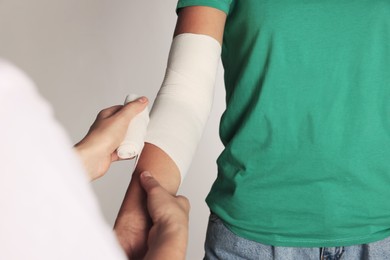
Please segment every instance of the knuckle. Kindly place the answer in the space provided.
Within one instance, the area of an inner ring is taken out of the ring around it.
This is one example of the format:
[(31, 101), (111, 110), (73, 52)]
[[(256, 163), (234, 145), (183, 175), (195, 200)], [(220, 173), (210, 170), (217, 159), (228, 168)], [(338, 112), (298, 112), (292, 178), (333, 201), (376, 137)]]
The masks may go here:
[(183, 207), (188, 211), (190, 208), (190, 204), (188, 198), (185, 197), (180, 195), (181, 196), (177, 196), (178, 201), (182, 206)]
[(104, 117), (106, 113), (106, 109), (101, 110), (98, 114), (97, 117), (100, 118)]

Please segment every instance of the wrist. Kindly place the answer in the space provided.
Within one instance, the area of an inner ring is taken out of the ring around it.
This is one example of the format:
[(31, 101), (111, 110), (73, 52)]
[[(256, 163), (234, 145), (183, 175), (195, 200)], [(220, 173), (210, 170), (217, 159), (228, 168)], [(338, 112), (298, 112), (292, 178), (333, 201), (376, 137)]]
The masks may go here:
[(165, 241), (166, 239), (171, 240), (178, 240), (182, 241), (184, 237), (187, 237), (188, 231), (188, 223), (156, 223), (152, 226), (158, 230), (158, 234), (159, 234), (158, 238), (163, 238), (165, 237), (166, 238), (161, 240)]
[(101, 177), (101, 173), (100, 175), (98, 168), (98, 164), (96, 162), (100, 157), (99, 152), (94, 149), (88, 145), (81, 141), (74, 146), (75, 151), (76, 151), (80, 158), (86, 171), (87, 171), (88, 176), (91, 181)]
[[(168, 259), (185, 259), (188, 237), (188, 225), (176, 224), (169, 224), (169, 225), (160, 223), (154, 224), (149, 234), (149, 238), (148, 242), (149, 248), (147, 255), (144, 259), (159, 259), (163, 260)], [(171, 249), (174, 248), (174, 250)]]

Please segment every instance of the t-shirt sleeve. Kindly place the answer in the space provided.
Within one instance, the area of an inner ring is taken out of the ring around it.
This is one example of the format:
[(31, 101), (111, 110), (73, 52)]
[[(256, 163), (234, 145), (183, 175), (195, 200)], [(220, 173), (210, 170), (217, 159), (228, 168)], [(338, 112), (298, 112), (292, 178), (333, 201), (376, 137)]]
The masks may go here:
[(229, 13), (230, 7), (232, 0), (179, 0), (177, 6), (176, 12), (177, 10), (177, 12), (182, 8), (190, 6), (206, 6), (215, 8), (220, 10), (226, 13), (227, 14)]

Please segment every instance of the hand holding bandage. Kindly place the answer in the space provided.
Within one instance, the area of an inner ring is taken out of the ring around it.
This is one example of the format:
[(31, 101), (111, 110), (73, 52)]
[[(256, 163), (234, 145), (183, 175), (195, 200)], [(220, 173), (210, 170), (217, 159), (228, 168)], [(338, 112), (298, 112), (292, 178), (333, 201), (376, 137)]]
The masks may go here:
[[(147, 128), (149, 121), (149, 116), (147, 106), (143, 111), (136, 116), (129, 124), (125, 138), (117, 150), (117, 154), (120, 159), (130, 159), (138, 156), (141, 152), (144, 145), (144, 141), (146, 134)], [(126, 104), (138, 98), (139, 96), (133, 94), (126, 97), (125, 104)]]
[(133, 121), (140, 112), (147, 110), (148, 99), (144, 97), (138, 99), (123, 106), (123, 105), (114, 106), (100, 111), (95, 121), (87, 134), (79, 143), (75, 145), (75, 149), (79, 154), (82, 160), (91, 180), (101, 177), (106, 173), (112, 162), (116, 161), (120, 159), (117, 154), (117, 149), (125, 138), (126, 134), (128, 130), (129, 122)]

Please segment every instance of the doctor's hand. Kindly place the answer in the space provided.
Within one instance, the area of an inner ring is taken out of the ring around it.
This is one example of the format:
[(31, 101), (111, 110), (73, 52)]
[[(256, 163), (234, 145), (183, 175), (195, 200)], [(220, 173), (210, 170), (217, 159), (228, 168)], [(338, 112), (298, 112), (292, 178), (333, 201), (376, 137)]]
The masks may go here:
[(169, 260), (173, 259), (178, 260), (185, 259), (188, 236), (188, 227), (190, 206), (188, 200), (182, 196), (173, 196), (162, 187), (153, 177), (149, 172), (142, 172), (140, 178), (141, 185), (147, 193), (147, 208), (152, 221), (152, 226), (149, 232), (148, 239), (148, 249), (144, 260), (150, 260), (154, 259), (163, 260)]
[(104, 175), (109, 168), (112, 162), (119, 160), (116, 150), (120, 144), (124, 139), (130, 122), (135, 116), (146, 108), (148, 101), (146, 97), (142, 97), (125, 105), (119, 105), (107, 108), (99, 112), (96, 119), (90, 128), (86, 136), (78, 143), (74, 147), (77, 152), (80, 156), (91, 180), (94, 180)]

